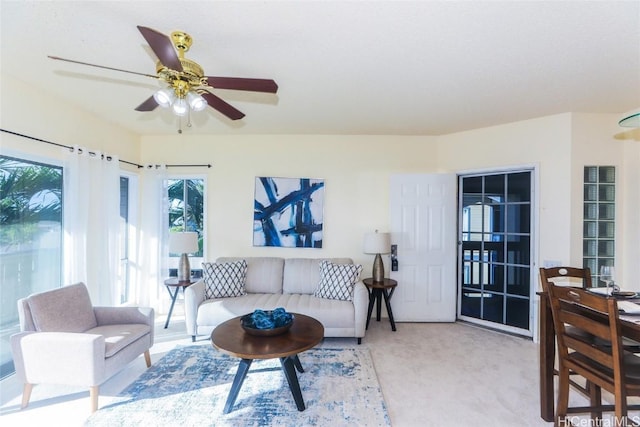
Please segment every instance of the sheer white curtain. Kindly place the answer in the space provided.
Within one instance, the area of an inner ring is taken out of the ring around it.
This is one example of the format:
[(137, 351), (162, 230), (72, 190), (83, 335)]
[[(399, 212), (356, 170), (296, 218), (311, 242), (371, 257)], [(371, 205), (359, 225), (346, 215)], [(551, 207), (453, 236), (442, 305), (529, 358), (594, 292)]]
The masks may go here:
[(139, 262), (138, 275), (138, 282), (137, 304), (154, 307), (158, 311), (160, 304), (160, 292), (166, 292), (163, 283), (167, 260), (168, 248), (168, 212), (167, 171), (165, 165), (146, 165), (141, 173), (140, 186), (141, 197), (140, 204), (140, 224), (138, 232), (139, 252), (137, 258)]
[(91, 152), (85, 148), (75, 146), (65, 154), (63, 187), (65, 201), (64, 208), (64, 284), (83, 282), (87, 285), (94, 305), (116, 305), (116, 286), (118, 263), (120, 258), (119, 203), (119, 162), (117, 157), (104, 155), (99, 152)]

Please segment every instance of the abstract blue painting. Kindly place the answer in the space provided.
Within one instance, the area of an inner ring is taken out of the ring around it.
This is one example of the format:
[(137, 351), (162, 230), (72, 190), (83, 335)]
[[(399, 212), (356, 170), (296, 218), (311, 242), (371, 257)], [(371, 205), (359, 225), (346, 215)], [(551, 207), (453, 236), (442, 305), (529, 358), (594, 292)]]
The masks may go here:
[(256, 177), (255, 184), (253, 246), (322, 248), (323, 234), (324, 179), (297, 178)]

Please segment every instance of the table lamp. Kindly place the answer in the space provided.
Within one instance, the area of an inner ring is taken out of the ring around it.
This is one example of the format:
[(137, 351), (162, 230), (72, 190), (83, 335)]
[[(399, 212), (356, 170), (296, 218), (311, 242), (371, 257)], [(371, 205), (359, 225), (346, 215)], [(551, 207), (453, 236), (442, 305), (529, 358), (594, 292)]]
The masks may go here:
[(169, 238), (169, 251), (172, 253), (180, 253), (181, 255), (179, 262), (178, 273), (178, 281), (185, 281), (190, 280), (191, 272), (189, 259), (187, 254), (197, 252), (199, 248), (198, 245), (198, 233), (194, 232), (171, 232)]
[(373, 266), (372, 275), (374, 282), (380, 282), (384, 281), (384, 267), (381, 255), (390, 253), (390, 233), (380, 233), (377, 231), (365, 234), (363, 246), (363, 252), (366, 254), (374, 254), (376, 255)]

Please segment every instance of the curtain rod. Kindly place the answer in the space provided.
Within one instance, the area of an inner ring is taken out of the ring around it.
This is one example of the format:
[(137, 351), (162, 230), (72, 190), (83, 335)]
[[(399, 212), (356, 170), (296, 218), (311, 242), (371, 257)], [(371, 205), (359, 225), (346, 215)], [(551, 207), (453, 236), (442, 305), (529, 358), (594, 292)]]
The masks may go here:
[[(41, 142), (53, 145), (60, 147), (69, 149), (73, 149), (74, 147), (66, 145), (53, 142), (23, 134), (0, 128), (0, 131), (32, 140)], [(212, 164), (169, 164), (165, 167), (204, 167), (211, 168)], [(120, 162), (134, 166), (138, 168), (144, 168), (144, 166), (139, 164), (124, 160), (119, 159), (119, 163)], [(89, 151), (89, 154), (95, 155), (97, 153)], [(107, 156), (107, 160), (111, 160), (111, 156)]]

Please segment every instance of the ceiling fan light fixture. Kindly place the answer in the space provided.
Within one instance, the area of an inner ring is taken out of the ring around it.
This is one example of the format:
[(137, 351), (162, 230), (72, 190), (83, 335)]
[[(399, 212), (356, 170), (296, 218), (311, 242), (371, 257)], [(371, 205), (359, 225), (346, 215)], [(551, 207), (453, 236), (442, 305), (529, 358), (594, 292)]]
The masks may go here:
[(167, 108), (172, 105), (175, 99), (175, 95), (171, 89), (167, 88), (163, 88), (154, 93), (153, 97), (158, 104), (159, 105), (164, 108)]
[(184, 116), (188, 113), (189, 109), (189, 106), (187, 102), (184, 98), (178, 98), (173, 102), (172, 107), (174, 113), (178, 116)]
[(206, 100), (199, 94), (193, 91), (187, 92), (187, 101), (190, 108), (194, 111), (201, 111), (205, 109), (207, 105)]

